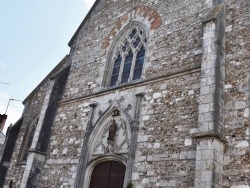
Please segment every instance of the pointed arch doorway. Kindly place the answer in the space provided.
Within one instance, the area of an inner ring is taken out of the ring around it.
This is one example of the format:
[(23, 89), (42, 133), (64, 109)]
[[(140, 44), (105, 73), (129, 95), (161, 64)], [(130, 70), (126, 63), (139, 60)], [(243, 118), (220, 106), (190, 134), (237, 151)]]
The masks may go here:
[(115, 161), (108, 161), (99, 164), (95, 167), (92, 173), (90, 184), (89, 188), (122, 188), (123, 186), (126, 168), (125, 165), (119, 162)]

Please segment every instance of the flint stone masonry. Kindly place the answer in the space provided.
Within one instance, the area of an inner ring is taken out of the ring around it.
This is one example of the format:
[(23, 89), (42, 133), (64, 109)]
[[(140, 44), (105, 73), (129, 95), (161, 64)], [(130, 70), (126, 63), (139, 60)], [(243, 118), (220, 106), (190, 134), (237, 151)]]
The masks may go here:
[[(97, 0), (90, 12), (72, 38), (69, 43), (71, 50), (69, 56), (65, 57), (59, 64), (24, 101), (25, 106), (22, 124), (11, 159), (3, 187), (32, 187), (88, 188), (92, 171), (97, 165), (105, 161), (116, 161), (125, 164), (126, 168), (123, 188), (131, 181), (136, 188), (154, 188), (165, 187), (188, 188), (247, 188), (250, 183), (250, 159), (249, 155), (250, 121), (249, 115), (250, 103), (249, 22), (249, 2), (244, 0), (187, 0), (147, 0), (139, 1), (117, 0)], [(125, 29), (134, 24), (142, 27), (147, 35), (147, 44), (143, 71), (141, 79), (115, 87), (106, 87), (110, 78), (107, 76), (108, 68), (112, 68), (110, 56), (113, 52), (113, 47)], [(36, 117), (38, 119), (27, 160), (21, 161), (20, 153), (26, 146), (27, 131)], [(114, 139), (115, 148), (107, 142), (109, 124), (114, 118), (119, 128)], [(57, 93), (60, 84), (66, 85)], [(61, 75), (62, 79), (56, 79)]]

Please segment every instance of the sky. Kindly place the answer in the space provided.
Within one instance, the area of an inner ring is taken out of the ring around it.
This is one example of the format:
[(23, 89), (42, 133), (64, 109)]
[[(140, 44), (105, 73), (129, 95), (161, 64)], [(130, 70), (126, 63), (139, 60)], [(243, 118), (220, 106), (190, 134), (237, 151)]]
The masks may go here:
[(0, 114), (5, 114), (9, 99), (16, 99), (10, 101), (7, 112), (8, 117), (4, 131), (5, 132), (8, 126), (15, 123), (22, 116), (23, 107), (22, 102), (43, 79), (69, 52), (68, 43), (93, 4), (95, 0), (24, 0), (20, 1), (8, 0), (0, 0), (0, 87)]

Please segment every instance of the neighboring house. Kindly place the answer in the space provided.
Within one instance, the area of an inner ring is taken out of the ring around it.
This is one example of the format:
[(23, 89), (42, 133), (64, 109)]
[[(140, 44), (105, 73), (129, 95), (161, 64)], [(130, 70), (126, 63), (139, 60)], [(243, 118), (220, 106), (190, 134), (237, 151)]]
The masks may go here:
[(5, 136), (1, 130), (0, 133), (0, 160), (1, 158), (4, 145), (5, 137)]
[(0, 159), (1, 161), (2, 153), (4, 148), (5, 136), (3, 132), (4, 127), (7, 119), (7, 115), (5, 114), (0, 114)]
[(34, 90), (23, 102), (25, 106), (23, 116), (7, 133), (5, 151), (0, 165), (0, 187), (43, 188), (59, 187), (82, 188), (127, 188), (131, 181), (135, 188), (158, 187), (196, 188), (249, 188), (250, 182), (249, 130), (250, 122), (249, 114), (250, 96), (249, 1), (236, 0), (137, 0), (97, 0), (69, 43), (70, 53), (58, 65)]

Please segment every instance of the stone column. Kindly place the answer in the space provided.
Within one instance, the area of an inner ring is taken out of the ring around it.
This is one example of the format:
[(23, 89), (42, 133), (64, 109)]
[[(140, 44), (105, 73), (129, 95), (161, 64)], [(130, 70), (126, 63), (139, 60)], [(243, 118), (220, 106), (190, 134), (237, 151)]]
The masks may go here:
[(31, 148), (28, 155), (28, 159), (25, 168), (21, 183), (21, 188), (38, 187), (40, 182), (39, 180), (43, 169), (46, 153), (49, 145), (51, 130), (57, 110), (57, 104), (62, 98), (68, 77), (69, 72), (70, 70), (70, 66), (68, 66), (63, 69), (55, 74), (54, 76), (50, 78), (49, 83), (46, 94), (41, 111), (39, 116), (39, 120), (36, 128), (34, 137), (33, 139)]
[(212, 1), (214, 6), (209, 13), (203, 20), (203, 54), (201, 68), (201, 77), (200, 88), (199, 105), (198, 128), (198, 133), (196, 137), (197, 141), (195, 180), (195, 188), (217, 188), (222, 187), (223, 161), (223, 157), (225, 145), (224, 140), (224, 120), (223, 116), (224, 104), (224, 81), (225, 77), (224, 62), (224, 18), (225, 20), (224, 11), (224, 4), (220, 4), (216, 1)]
[(131, 129), (131, 137), (129, 154), (128, 159), (126, 170), (125, 178), (124, 180), (124, 184), (123, 188), (126, 188), (128, 183), (132, 180), (131, 179), (133, 167), (135, 156), (136, 149), (137, 145), (137, 139), (139, 128), (139, 123), (141, 107), (141, 102), (144, 96), (144, 93), (138, 93), (140, 94), (136, 94), (136, 105), (134, 114), (134, 118), (133, 123)]
[(86, 156), (87, 156), (88, 150), (88, 144), (90, 136), (94, 127), (93, 126), (92, 120), (93, 120), (94, 109), (96, 108), (97, 104), (98, 103), (93, 103), (89, 105), (90, 107), (90, 114), (88, 120), (86, 129), (84, 135), (82, 150), (81, 152), (80, 159), (77, 171), (77, 174), (74, 186), (74, 188), (82, 188), (84, 184), (84, 177), (87, 165), (88, 159)]
[(21, 185), (20, 188), (27, 188), (30, 186), (32, 186), (30, 181), (35, 182), (35, 181), (31, 179), (35, 179), (37, 174), (32, 173), (39, 169), (42, 169), (43, 165), (45, 161), (45, 153), (38, 152), (36, 149), (36, 148), (41, 130), (44, 120), (47, 108), (48, 108), (51, 95), (54, 85), (54, 80), (50, 80), (50, 81), (46, 94), (45, 99), (43, 103), (42, 109), (39, 115), (39, 121), (38, 121), (31, 147), (29, 152), (25, 168), (24, 173), (22, 177)]

